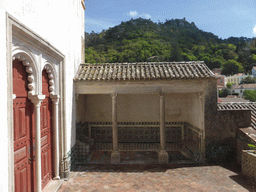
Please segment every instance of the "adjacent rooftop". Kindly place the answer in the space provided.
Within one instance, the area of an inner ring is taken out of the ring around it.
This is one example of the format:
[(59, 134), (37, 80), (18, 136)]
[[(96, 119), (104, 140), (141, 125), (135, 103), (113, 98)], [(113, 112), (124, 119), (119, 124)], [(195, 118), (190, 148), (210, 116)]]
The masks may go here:
[(234, 85), (233, 84), (232, 89), (256, 89), (256, 84), (243, 84), (239, 85)]
[(236, 97), (230, 98), (232, 97), (228, 97), (224, 98), (218, 98), (218, 102), (220, 103), (224, 102), (222, 103), (232, 103), (230, 102), (234, 103), (247, 102), (245, 103), (249, 102), (250, 102), (250, 101), (243, 98)]
[(255, 129), (256, 131), (256, 102), (241, 103), (237, 102), (238, 103), (218, 103), (217, 106), (219, 110), (249, 110), (247, 109), (251, 110), (251, 127)]

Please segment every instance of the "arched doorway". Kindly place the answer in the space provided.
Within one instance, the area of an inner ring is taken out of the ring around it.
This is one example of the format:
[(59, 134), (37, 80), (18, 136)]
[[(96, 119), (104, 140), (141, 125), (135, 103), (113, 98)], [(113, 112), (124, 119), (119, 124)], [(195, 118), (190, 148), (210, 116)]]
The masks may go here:
[(53, 133), (52, 126), (52, 116), (53, 118), (52, 111), (52, 102), (50, 98), (49, 83), (48, 73), (44, 70), (43, 69), (42, 76), (42, 95), (45, 95), (45, 99), (42, 101), (41, 106), (41, 165), (42, 167), (41, 171), (42, 177), (42, 188), (44, 188), (51, 179), (52, 181), (53, 173), (53, 164), (52, 143), (52, 131)]
[(33, 105), (28, 98), (28, 86), (27, 75), (26, 70), (21, 61), (15, 59), (13, 62), (13, 94), (17, 95), (13, 102), (13, 116), (14, 138), (13, 136), (14, 142), (14, 167), (15, 187), (15, 191), (20, 192), (28, 192), (33, 191), (34, 176), (34, 172), (33, 165), (32, 161), (34, 161), (33, 156), (33, 145), (32, 132), (34, 127), (33, 124)]

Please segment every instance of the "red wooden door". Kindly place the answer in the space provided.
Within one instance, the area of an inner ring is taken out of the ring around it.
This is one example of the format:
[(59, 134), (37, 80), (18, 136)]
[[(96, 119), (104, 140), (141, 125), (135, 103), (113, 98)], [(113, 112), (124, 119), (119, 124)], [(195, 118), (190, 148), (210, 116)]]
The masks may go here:
[(14, 129), (14, 162), (15, 192), (29, 192), (33, 191), (33, 169), (31, 161), (33, 155), (32, 142), (32, 121), (33, 105), (27, 97), (28, 93), (27, 82), (27, 76), (25, 68), (21, 62), (17, 60), (13, 60), (13, 93), (16, 94), (16, 99), (13, 100), (13, 117), (14, 123), (13, 121)]
[(50, 98), (49, 85), (49, 80), (47, 72), (44, 70), (42, 74), (42, 94), (46, 96), (41, 105), (41, 155), (42, 175), (42, 187), (43, 189), (52, 178), (53, 166), (52, 157), (52, 103)]

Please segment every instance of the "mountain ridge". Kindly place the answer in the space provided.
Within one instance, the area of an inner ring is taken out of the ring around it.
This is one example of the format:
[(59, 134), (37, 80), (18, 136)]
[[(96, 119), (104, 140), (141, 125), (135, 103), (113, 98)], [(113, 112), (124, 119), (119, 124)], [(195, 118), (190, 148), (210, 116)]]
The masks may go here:
[(99, 33), (85, 33), (85, 44), (86, 62), (93, 63), (102, 63), (107, 62), (111, 63), (116, 62), (134, 62), (157, 61), (185, 61), (200, 60), (205, 61), (209, 68), (221, 67), (223, 70), (227, 66), (232, 65), (236, 70), (226, 70), (225, 73), (248, 72), (250, 67), (256, 63), (255, 39), (243, 37), (230, 37), (226, 39), (222, 39), (210, 32), (206, 32), (198, 28), (194, 22), (189, 23), (185, 18), (181, 19), (173, 19), (162, 22), (155, 23), (149, 19), (138, 18), (123, 22), (116, 26), (103, 31)]

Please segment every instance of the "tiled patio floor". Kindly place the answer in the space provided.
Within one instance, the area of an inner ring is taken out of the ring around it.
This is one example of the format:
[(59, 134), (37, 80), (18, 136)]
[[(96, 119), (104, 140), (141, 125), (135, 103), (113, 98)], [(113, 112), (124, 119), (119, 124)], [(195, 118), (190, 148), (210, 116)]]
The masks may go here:
[[(218, 191), (243, 192), (245, 191), (256, 192), (255, 186), (250, 183), (240, 175), (238, 166), (233, 163), (229, 163), (226, 165), (201, 165), (201, 166), (193, 164), (172, 164), (164, 165), (143, 163), (143, 160), (147, 156), (150, 160), (150, 162), (154, 162), (157, 157), (155, 153), (131, 153), (134, 155), (122, 153), (121, 158), (121, 164), (115, 165), (107, 163), (103, 164), (99, 164), (99, 162), (104, 162), (104, 158), (109, 162), (109, 154), (104, 152), (97, 152), (94, 157), (91, 158), (91, 164), (76, 167), (71, 173), (69, 180), (64, 182), (58, 191), (59, 192), (79, 192), (90, 191), (94, 192), (101, 191), (110, 191), (116, 192), (125, 191), (129, 192), (136, 191), (145, 191), (149, 192), (162, 191), (172, 191), (177, 192), (190, 191), (188, 192), (201, 191), (214, 192)], [(182, 155), (178, 156), (176, 153), (175, 158), (180, 157), (182, 160)], [(138, 165), (138, 159), (142, 160)], [(136, 162), (133, 164), (130, 162)]]
[(71, 192), (75, 191), (77, 192), (90, 191), (94, 192), (101, 191), (110, 191), (116, 192), (125, 191), (129, 192), (136, 191), (145, 191), (149, 192), (162, 191), (174, 191), (180, 192), (187, 191), (198, 192), (202, 191), (213, 192), (219, 191), (232, 192), (244, 192), (246, 191), (255, 192), (255, 185), (252, 185), (248, 182), (240, 175), (235, 171), (229, 168), (220, 165), (206, 166), (191, 166), (159, 165), (111, 165), (107, 165), (96, 165), (80, 166), (76, 171), (72, 172), (69, 180), (64, 182), (58, 192)]

